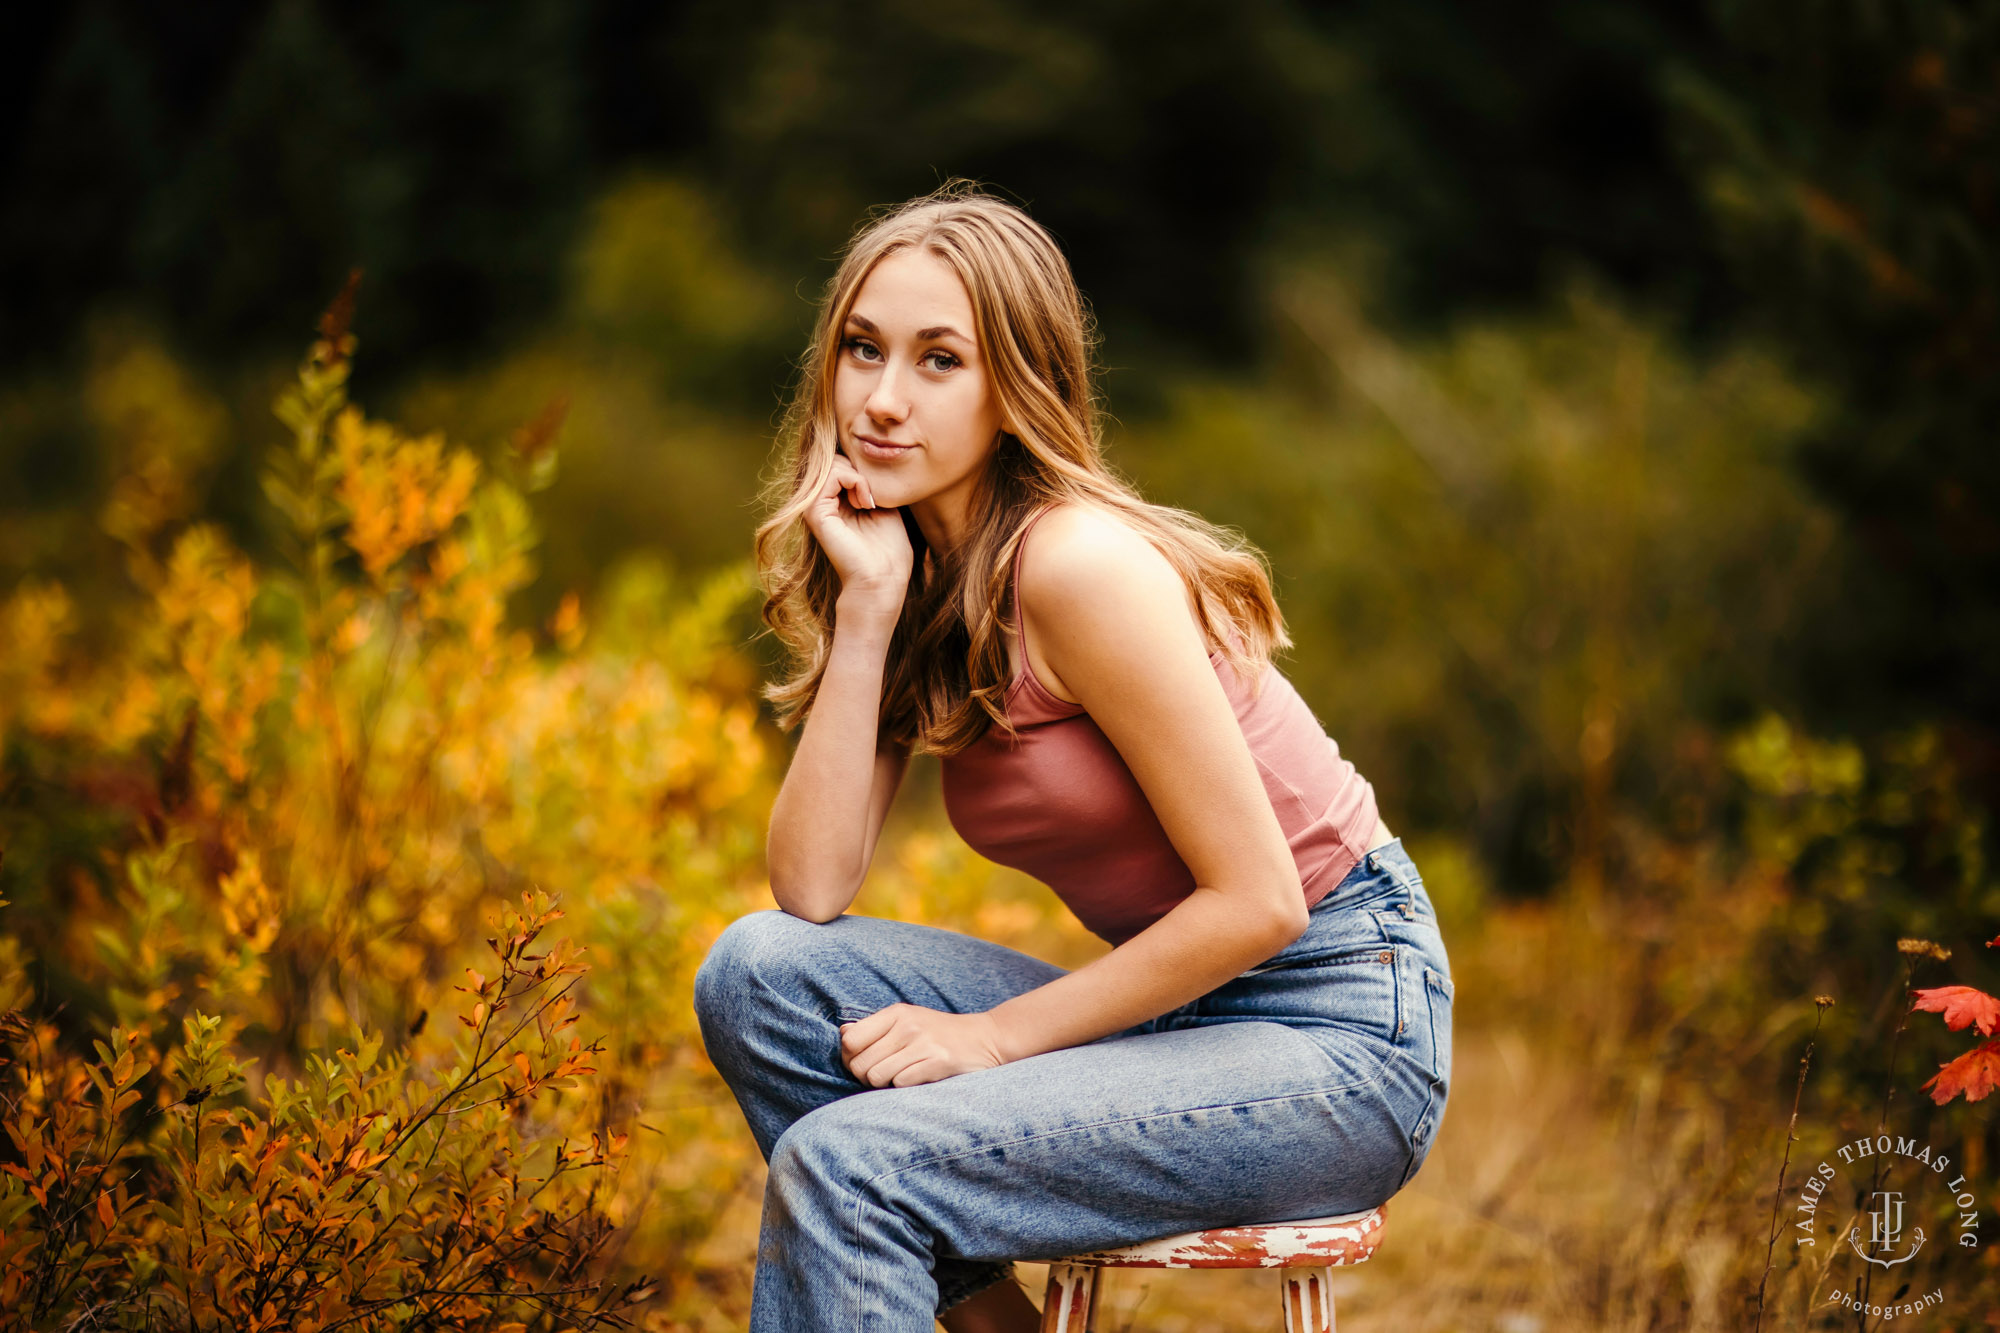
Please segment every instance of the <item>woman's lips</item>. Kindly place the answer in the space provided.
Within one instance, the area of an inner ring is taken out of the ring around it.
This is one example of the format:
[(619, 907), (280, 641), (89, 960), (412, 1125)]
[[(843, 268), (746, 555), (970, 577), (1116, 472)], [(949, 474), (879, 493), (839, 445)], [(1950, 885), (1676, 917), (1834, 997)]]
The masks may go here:
[(915, 449), (915, 444), (901, 445), (890, 444), (857, 434), (854, 438), (864, 456), (877, 461), (889, 461), (902, 457)]

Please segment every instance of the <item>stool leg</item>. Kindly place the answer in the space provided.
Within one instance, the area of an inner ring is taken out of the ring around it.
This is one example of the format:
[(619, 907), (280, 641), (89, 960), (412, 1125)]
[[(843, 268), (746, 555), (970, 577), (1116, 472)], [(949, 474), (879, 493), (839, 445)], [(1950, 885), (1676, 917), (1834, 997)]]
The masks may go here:
[(1042, 1314), (1041, 1333), (1092, 1333), (1097, 1295), (1097, 1266), (1057, 1262), (1050, 1265)]
[(1281, 1270), (1281, 1295), (1283, 1302), (1286, 1333), (1335, 1333), (1334, 1303), (1327, 1266), (1287, 1267)]

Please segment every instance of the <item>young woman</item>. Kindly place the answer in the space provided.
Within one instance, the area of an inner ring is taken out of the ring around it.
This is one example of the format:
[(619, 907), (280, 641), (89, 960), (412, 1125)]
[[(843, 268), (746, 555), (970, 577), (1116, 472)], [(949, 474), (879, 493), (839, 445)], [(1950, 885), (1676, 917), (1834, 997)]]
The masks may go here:
[[(770, 1165), (750, 1320), (754, 1333), (812, 1330), (1026, 1329), (1037, 1325), (1008, 1261), (1044, 1259), (1201, 1228), (1358, 1212), (1390, 1198), (1425, 1160), (1447, 1102), (1452, 985), (1434, 912), (1414, 865), (1378, 818), (1373, 794), (1269, 657), (1289, 644), (1261, 557), (1194, 515), (1144, 502), (1103, 463), (1090, 365), (1091, 328), (1064, 258), (1049, 235), (1018, 208), (955, 181), (868, 224), (850, 243), (828, 289), (785, 434), (790, 453), (757, 542), (769, 622), (795, 653), (796, 673), (766, 691), (802, 735), (771, 816), (768, 865), (779, 910), (751, 913), (725, 930), (697, 975), (695, 1000), (705, 1042)], [(844, 913), (860, 887), (910, 752), (939, 753), (948, 815), (972, 847), (1044, 880), (1112, 950), (1073, 972), (955, 932)]]

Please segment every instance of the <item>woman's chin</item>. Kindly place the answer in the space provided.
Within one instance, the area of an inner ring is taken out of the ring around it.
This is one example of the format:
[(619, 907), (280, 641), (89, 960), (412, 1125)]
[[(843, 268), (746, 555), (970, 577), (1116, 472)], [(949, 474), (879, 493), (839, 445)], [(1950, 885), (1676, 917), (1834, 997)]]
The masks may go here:
[(869, 483), (878, 508), (901, 508), (923, 500), (932, 493), (924, 487), (912, 485), (900, 478), (889, 479), (878, 484), (872, 476)]

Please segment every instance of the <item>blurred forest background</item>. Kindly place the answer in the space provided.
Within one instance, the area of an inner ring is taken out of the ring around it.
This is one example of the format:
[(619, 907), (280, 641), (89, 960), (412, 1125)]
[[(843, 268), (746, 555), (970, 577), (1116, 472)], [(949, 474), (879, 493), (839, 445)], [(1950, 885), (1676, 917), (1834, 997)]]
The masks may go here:
[[(1298, 646), (1280, 663), (1376, 789), (1438, 900), (1458, 982), (1457, 1076), (1441, 1139), (1373, 1263), (1343, 1279), (1343, 1307), (1366, 1327), (1503, 1330), (1746, 1328), (1760, 1299), (1785, 1327), (1845, 1327), (1825, 1299), (1864, 1280), (1836, 1251), (1849, 1211), (1764, 1258), (1800, 1054), (1817, 1041), (1788, 1178), (1879, 1122), (1952, 1152), (1984, 1206), (1997, 1187), (1988, 1104), (1933, 1104), (1918, 1085), (1966, 1043), (1902, 1002), (1908, 985), (1996, 985), (2000, 687), (2000, 9), (1855, 0), (1413, 0), (897, 5), (234, 1), (173, 9), (88, 0), (0, 17), (0, 1004), (9, 1142), (0, 1143), (0, 1327), (55, 1327), (88, 1298), (132, 1327), (545, 1326), (603, 1316), (661, 1329), (741, 1326), (762, 1169), (687, 1011), (692, 970), (723, 923), (762, 904), (763, 823), (788, 750), (754, 695), (771, 662), (745, 557), (778, 407), (836, 249), (866, 212), (964, 174), (1023, 202), (1063, 243), (1102, 328), (1111, 461), (1150, 496), (1239, 528), (1269, 555)], [(918, 763), (857, 910), (935, 921), (1075, 964), (1101, 952), (1044, 890), (966, 852)], [(1113, 1282), (1108, 1327), (1210, 1328), (1263, 1289), (1210, 1273)], [(1968, 1329), (2000, 1306), (1994, 1250), (1940, 1243), (1902, 1273)], [(544, 903), (489, 949), (481, 923), (535, 885), (556, 895), (584, 974), (523, 954)], [(1911, 1200), (1943, 1237), (1956, 1217), (1942, 1191)], [(544, 1021), (512, 1038), (494, 1026), (503, 1002)]]

